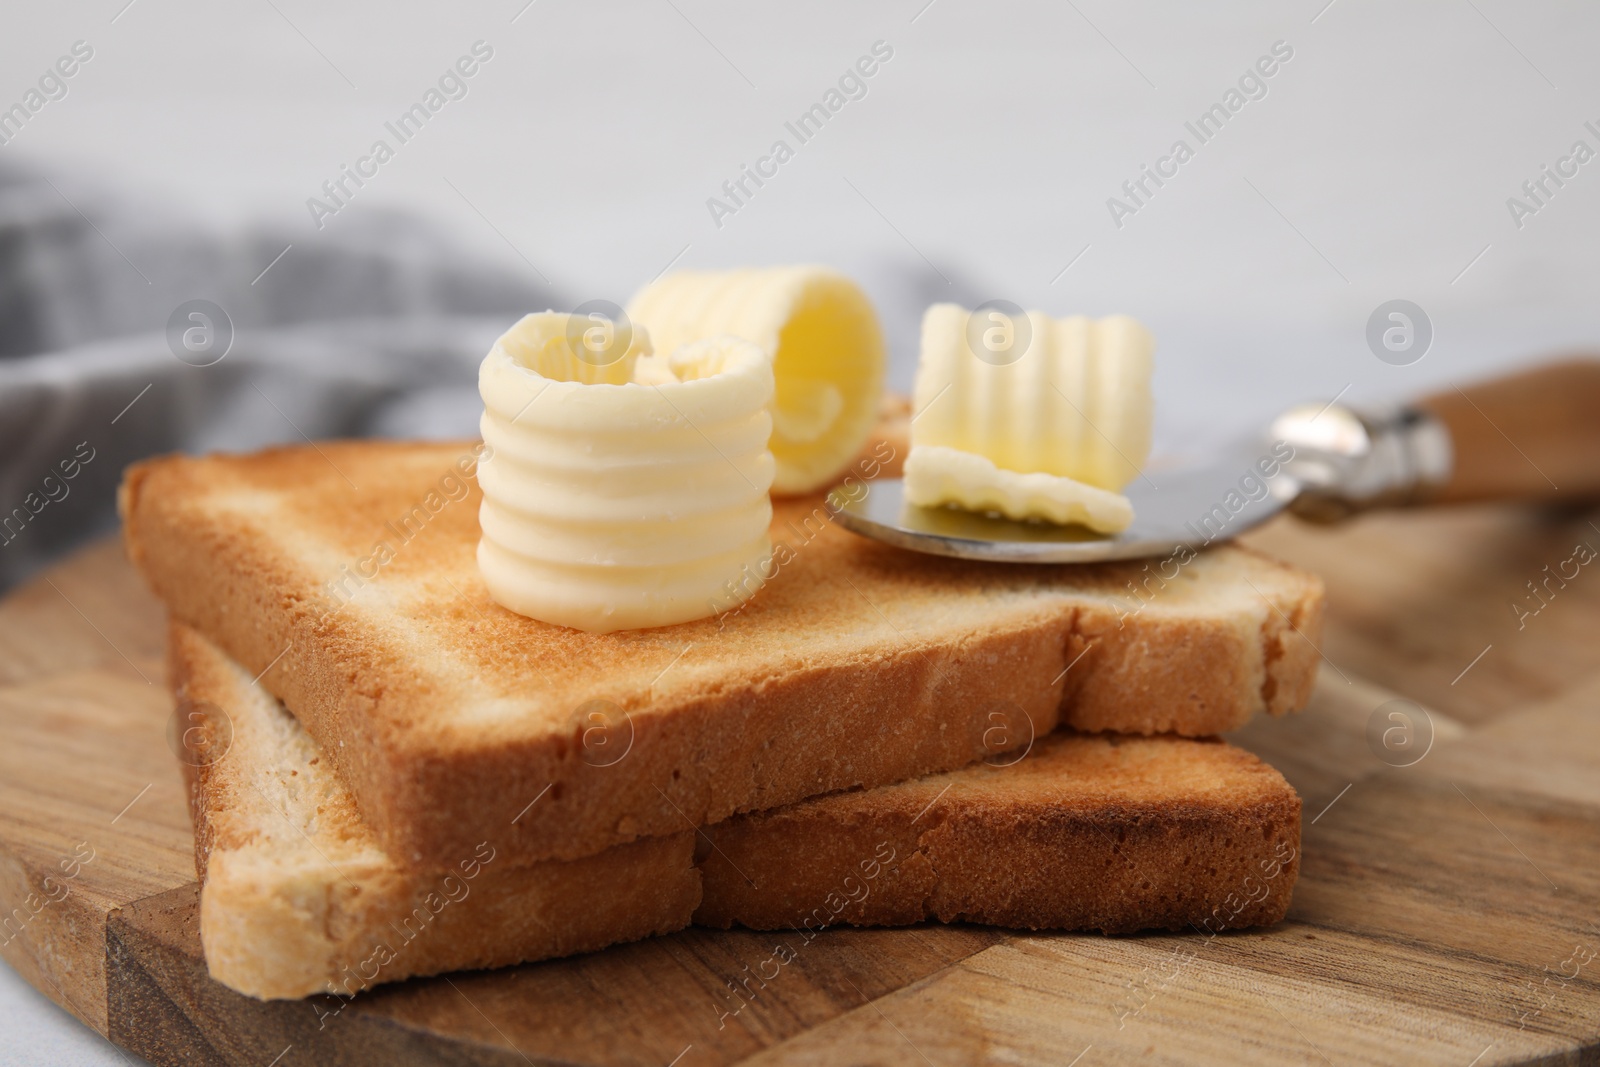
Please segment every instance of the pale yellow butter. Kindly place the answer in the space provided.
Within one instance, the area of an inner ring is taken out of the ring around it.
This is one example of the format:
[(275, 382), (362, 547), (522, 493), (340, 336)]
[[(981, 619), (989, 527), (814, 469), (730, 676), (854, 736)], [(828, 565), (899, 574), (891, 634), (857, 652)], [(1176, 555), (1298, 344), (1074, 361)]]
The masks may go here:
[(664, 357), (653, 354), (648, 333), (635, 324), (632, 337), (615, 343), (615, 359), (582, 358), (574, 351), (571, 315), (548, 312), (526, 316), (497, 341), (480, 368), (479, 388), (486, 407), (480, 428), (493, 453), (478, 468), (483, 495), (478, 563), (489, 592), (499, 604), (530, 617), (597, 633), (665, 625), (706, 617), (748, 595), (745, 574), (758, 573), (770, 555), (771, 418), (767, 410), (774, 390), (771, 358), (754, 343), (730, 337), (707, 338)]
[(830, 485), (858, 455), (876, 422), (885, 372), (886, 350), (874, 310), (863, 292), (846, 277), (820, 266), (796, 266), (724, 271), (679, 271), (667, 275), (639, 290), (626, 310), (631, 321), (644, 326), (664, 352), (704, 337), (725, 334), (752, 340), (772, 356), (775, 390), (772, 406), (773, 430), (770, 446), (776, 465), (772, 491), (781, 495), (803, 494)]
[(1001, 469), (983, 455), (939, 446), (921, 445), (912, 448), (903, 470), (906, 497), (913, 502), (935, 501), (982, 513), (995, 512), (1016, 520), (1041, 519), (1058, 524), (1080, 524), (1100, 532), (1113, 533), (1126, 528), (1133, 521), (1133, 507), (1126, 496), (1063, 477), (1040, 472), (1020, 473)]
[(1148, 331), (1127, 315), (1093, 320), (1080, 316), (1056, 320), (1036, 311), (1013, 317), (998, 311), (973, 313), (954, 304), (939, 304), (925, 312), (906, 475), (907, 500), (923, 506), (950, 505), (1060, 523), (1080, 523), (1111, 534), (1131, 525), (1134, 511), (1121, 490), (1137, 475), (1149, 453), (1153, 408), (1150, 381), (1154, 343)]

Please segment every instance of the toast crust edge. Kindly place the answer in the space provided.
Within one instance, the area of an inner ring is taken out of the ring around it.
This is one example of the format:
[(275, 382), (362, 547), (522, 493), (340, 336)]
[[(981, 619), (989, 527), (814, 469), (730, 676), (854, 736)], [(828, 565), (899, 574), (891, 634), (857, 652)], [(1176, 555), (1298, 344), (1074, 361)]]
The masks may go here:
[[(693, 862), (693, 832), (643, 839), (581, 859), (516, 866), (488, 840), (473, 847), (474, 838), (458, 838), (456, 870), (444, 873), (403, 867), (372, 846), (336, 865), (320, 847), (314, 859), (294, 840), (297, 856), (276, 856), (235, 804), (268, 769), (248, 765), (248, 747), (200, 767), (185, 765), (200, 881), (200, 935), (210, 976), (238, 992), (262, 999), (294, 999), (322, 992), (344, 995), (398, 979), (472, 968), (489, 968), (572, 955), (685, 928), (700, 897), (700, 876)], [(251, 702), (269, 698), (205, 638), (175, 620), (169, 627), (169, 671), (175, 697), (212, 703), (240, 722), (262, 713)], [(282, 771), (309, 775), (330, 772), (311, 767), (284, 767)], [(319, 821), (333, 821), (328, 812), (318, 810)]]

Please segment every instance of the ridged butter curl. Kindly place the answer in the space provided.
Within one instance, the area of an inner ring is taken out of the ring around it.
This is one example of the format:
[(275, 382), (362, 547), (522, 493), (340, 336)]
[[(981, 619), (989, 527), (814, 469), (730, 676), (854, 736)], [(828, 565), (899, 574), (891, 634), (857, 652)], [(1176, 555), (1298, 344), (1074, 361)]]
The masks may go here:
[(972, 312), (951, 303), (931, 306), (924, 315), (905, 480), (906, 500), (924, 507), (952, 505), (969, 510), (1089, 527), (1103, 533), (1116, 533), (1133, 523), (1133, 508), (1121, 490), (1138, 475), (1150, 449), (1153, 408), (1150, 385), (1154, 341), (1146, 329), (1127, 315), (1094, 320), (1079, 316), (1057, 320), (1036, 311), (1005, 313), (988, 304)]
[(760, 585), (745, 578), (759, 574), (771, 552), (768, 535), (774, 462), (768, 447), (774, 379), (770, 357), (757, 344), (730, 337), (713, 337), (681, 348), (669, 357), (653, 355), (646, 330), (637, 326), (625, 353), (604, 367), (573, 353), (568, 314), (548, 312), (526, 316), (496, 342), (480, 368), (480, 390), (485, 406), (480, 429), (493, 453), (478, 468), (483, 495), (478, 563), (491, 595), (499, 604), (529, 617), (594, 632), (662, 626), (705, 617), (738, 604)]
[(1033, 310), (1009, 328), (1028, 331), (1028, 346), (1014, 359), (979, 358), (972, 345), (974, 313), (951, 303), (928, 307), (923, 322), (919, 365), (915, 381), (912, 444), (956, 448), (984, 456), (1001, 469), (1021, 473), (1044, 472), (1113, 492), (1119, 492), (1137, 476), (1150, 450), (1153, 410), (1150, 381), (1154, 343), (1148, 331), (1133, 318), (1119, 314), (1096, 320), (1079, 315), (1057, 320)]

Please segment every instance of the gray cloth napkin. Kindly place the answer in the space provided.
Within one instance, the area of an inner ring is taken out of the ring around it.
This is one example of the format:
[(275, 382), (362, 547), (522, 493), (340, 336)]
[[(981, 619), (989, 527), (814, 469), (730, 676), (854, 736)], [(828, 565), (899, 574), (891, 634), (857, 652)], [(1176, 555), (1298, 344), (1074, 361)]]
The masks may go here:
[(278, 442), (334, 437), (450, 437), (476, 434), (475, 368), (495, 336), (524, 311), (552, 306), (552, 295), (511, 272), (467, 256), (418, 221), (395, 214), (340, 215), (339, 226), (315, 235), (211, 230), (156, 202), (81, 186), (65, 177), (0, 169), (0, 590), (115, 523), (115, 489), (126, 464), (165, 451), (243, 450)]

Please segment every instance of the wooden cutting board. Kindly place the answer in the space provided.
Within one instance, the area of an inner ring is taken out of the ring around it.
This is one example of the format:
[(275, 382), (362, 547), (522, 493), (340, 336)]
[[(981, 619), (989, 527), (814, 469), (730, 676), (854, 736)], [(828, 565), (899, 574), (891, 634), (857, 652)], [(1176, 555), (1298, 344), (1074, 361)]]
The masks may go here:
[[(1600, 1045), (1600, 577), (1590, 570), (1513, 610), (1581, 541), (1600, 549), (1594, 515), (1476, 509), (1366, 518), (1332, 531), (1280, 520), (1250, 540), (1328, 578), (1330, 605), (1323, 671), (1313, 706), (1288, 720), (1256, 722), (1235, 739), (1279, 767), (1305, 798), (1302, 875), (1288, 919), (1276, 928), (1217, 937), (1028, 935), (968, 926), (830, 931), (732, 1017), (725, 981), (769, 955), (782, 935), (694, 930), (575, 959), (399, 983), (345, 1002), (327, 998), (264, 1005), (208, 980), (198, 945), (192, 846), (180, 778), (164, 735), (171, 710), (163, 684), (161, 612), (109, 541), (76, 556), (0, 603), (0, 897), (9, 920), (0, 954), (32, 983), (97, 1030), (156, 1064), (540, 1063), (698, 1065), (740, 1063), (1435, 1063), (1462, 1067), (1535, 1062), (1597, 1062)], [(1367, 742), (1369, 718), (1397, 694), (1419, 701), (1432, 717), (1434, 746), (1412, 767), (1387, 766)]]

